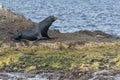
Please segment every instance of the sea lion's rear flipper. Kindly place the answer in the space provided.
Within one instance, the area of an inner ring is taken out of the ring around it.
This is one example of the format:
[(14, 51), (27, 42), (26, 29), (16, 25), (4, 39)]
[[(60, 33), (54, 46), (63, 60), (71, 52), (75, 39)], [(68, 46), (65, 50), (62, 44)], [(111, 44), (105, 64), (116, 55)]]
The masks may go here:
[(19, 40), (20, 42), (20, 38), (22, 34), (20, 33), (22, 32), (17, 32), (14, 36), (14, 40), (18, 40), (17, 41)]

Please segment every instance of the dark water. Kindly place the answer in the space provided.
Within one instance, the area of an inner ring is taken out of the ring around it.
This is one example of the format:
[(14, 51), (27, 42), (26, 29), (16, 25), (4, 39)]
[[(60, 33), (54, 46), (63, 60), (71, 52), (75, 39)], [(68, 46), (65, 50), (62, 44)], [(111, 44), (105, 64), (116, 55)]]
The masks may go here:
[(30, 18), (31, 19), (35, 22), (38, 22), (42, 20), (46, 17), (50, 15), (54, 15), (58, 17), (58, 20), (52, 25), (51, 29), (57, 29), (61, 31), (62, 32), (72, 32), (82, 30), (86, 30), (84, 29), (91, 30), (101, 30), (111, 34), (120, 35), (120, 0), (0, 0), (0, 4), (1, 3), (6, 7), (13, 10), (14, 11), (20, 14), (23, 14), (26, 18)]

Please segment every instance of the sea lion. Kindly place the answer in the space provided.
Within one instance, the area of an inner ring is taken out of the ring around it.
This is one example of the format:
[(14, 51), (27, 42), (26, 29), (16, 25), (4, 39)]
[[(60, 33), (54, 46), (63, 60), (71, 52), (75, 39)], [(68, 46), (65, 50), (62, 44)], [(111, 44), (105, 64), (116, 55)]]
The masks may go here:
[(40, 22), (39, 22), (37, 26), (32, 28), (23, 30), (14, 34), (14, 40), (19, 40), (20, 41), (21, 39), (34, 40), (38, 40), (46, 38), (49, 39), (51, 38), (48, 36), (48, 30), (50, 26), (51, 26), (54, 21), (56, 21), (57, 18), (54, 16), (50, 16), (46, 18), (42, 21)]

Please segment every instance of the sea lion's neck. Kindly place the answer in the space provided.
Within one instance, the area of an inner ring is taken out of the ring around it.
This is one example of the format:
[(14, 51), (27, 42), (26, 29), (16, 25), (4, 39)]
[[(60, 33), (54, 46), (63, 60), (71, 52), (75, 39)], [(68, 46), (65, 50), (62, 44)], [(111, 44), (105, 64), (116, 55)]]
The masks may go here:
[(39, 21), (39, 25), (38, 23), (39, 27), (42, 26), (46, 26), (50, 27), (51, 26), (53, 22), (49, 20), (44, 20), (40, 22)]

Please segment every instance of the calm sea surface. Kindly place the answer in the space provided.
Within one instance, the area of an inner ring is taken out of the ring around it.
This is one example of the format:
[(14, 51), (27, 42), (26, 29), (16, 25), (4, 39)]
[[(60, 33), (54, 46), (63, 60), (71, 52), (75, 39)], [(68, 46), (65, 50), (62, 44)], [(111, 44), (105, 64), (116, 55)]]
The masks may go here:
[(0, 0), (0, 4), (1, 3), (6, 7), (18, 13), (23, 15), (27, 18), (29, 18), (35, 22), (39, 22), (48, 16), (53, 15), (57, 16), (58, 18), (58, 20), (52, 25), (51, 29), (57, 29), (61, 31), (62, 32), (72, 32), (82, 30), (86, 30), (84, 29), (91, 30), (101, 30), (111, 34), (120, 35), (120, 0)]

